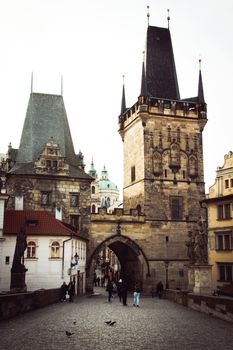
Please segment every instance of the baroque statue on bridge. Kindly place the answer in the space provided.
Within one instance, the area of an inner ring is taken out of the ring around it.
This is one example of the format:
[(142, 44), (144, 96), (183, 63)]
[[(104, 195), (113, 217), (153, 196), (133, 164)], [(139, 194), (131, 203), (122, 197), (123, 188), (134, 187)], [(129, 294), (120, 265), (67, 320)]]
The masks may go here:
[(206, 230), (204, 230), (203, 224), (200, 220), (198, 224), (199, 228), (193, 232), (189, 231), (188, 235), (188, 239), (186, 242), (187, 250), (187, 254), (190, 260), (190, 264), (202, 265), (203, 264), (208, 264), (208, 236)]
[(25, 291), (26, 289), (25, 278), (25, 274), (27, 270), (24, 265), (24, 252), (27, 247), (27, 238), (26, 231), (25, 229), (21, 227), (21, 228), (17, 235), (16, 243), (13, 261), (11, 271), (11, 283), (10, 288), (11, 290), (20, 291)]

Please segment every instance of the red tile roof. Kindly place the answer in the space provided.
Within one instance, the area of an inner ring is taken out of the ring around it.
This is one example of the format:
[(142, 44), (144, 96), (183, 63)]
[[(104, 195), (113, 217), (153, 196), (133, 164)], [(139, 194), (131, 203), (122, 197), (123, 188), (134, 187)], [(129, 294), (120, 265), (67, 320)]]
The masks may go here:
[(55, 218), (50, 212), (42, 211), (36, 211), (14, 210), (6, 210), (4, 216), (4, 226), (3, 231), (4, 235), (16, 235), (19, 231), (21, 227), (26, 228), (26, 233), (29, 235), (47, 235), (52, 236), (56, 235), (67, 236), (79, 236), (77, 233)]

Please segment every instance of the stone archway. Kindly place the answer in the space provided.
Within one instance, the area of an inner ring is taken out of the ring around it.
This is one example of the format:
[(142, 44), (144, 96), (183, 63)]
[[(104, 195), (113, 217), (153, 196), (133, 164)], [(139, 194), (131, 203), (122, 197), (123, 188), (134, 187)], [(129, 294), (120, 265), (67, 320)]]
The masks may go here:
[(133, 288), (134, 283), (136, 282), (140, 283), (143, 289), (143, 282), (147, 276), (150, 276), (149, 263), (142, 249), (133, 240), (128, 237), (121, 235), (115, 235), (110, 237), (101, 242), (91, 253), (87, 262), (87, 279), (86, 283), (87, 291), (93, 291), (93, 285), (94, 265), (95, 259), (102, 248), (106, 245), (115, 253), (120, 263), (121, 267), (120, 276), (127, 279), (129, 285), (129, 289)]

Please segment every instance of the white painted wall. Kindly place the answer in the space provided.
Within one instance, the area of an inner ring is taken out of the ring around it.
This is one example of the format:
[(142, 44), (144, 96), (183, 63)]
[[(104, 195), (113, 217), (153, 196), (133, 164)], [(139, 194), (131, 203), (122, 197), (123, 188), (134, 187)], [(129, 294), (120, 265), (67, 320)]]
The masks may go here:
[[(78, 269), (81, 273), (85, 273), (86, 261), (86, 243), (78, 239), (74, 239), (67, 241), (64, 245), (64, 276), (62, 276), (62, 260), (63, 242), (70, 237), (52, 236), (28, 236), (27, 241), (32, 241), (36, 242), (36, 258), (25, 259), (24, 264), (28, 270), (26, 273), (26, 280), (27, 290), (31, 291), (43, 288), (45, 289), (52, 288), (59, 288), (64, 281), (69, 283), (70, 279), (68, 272), (70, 267), (71, 257), (77, 252), (80, 258), (79, 260)], [(15, 249), (16, 236), (11, 236), (7, 235), (2, 243), (2, 255), (0, 263), (0, 268), (1, 280), (0, 291), (8, 291), (10, 287), (11, 268)], [(51, 243), (57, 240), (60, 244), (60, 254), (59, 258), (51, 258)], [(5, 265), (5, 257), (10, 256), (10, 261), (9, 265)], [(25, 252), (25, 257), (26, 257), (26, 250)]]

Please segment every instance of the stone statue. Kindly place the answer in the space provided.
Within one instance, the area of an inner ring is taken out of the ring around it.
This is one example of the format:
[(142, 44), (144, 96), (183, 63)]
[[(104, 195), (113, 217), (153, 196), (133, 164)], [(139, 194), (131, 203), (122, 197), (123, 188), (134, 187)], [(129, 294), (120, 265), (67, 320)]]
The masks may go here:
[(195, 246), (194, 250), (195, 254), (195, 263), (198, 264), (207, 264), (208, 262), (208, 254), (207, 249), (208, 239), (206, 234), (204, 233), (199, 233), (195, 238)]
[(26, 270), (24, 264), (23, 258), (24, 256), (24, 252), (27, 246), (27, 237), (25, 229), (21, 227), (21, 228), (18, 234), (17, 235), (15, 250), (12, 267), (12, 270), (15, 272), (25, 272)]
[(16, 243), (14, 256), (11, 271), (11, 279), (10, 288), (11, 292), (15, 293), (16, 292), (25, 292), (26, 290), (25, 278), (25, 274), (27, 270), (24, 265), (24, 252), (27, 246), (27, 240), (26, 230), (22, 227), (17, 235)]
[(191, 265), (192, 264), (208, 264), (208, 251), (207, 247), (208, 243), (208, 237), (207, 233), (204, 229), (202, 222), (200, 221), (198, 225), (199, 225), (198, 229), (193, 232), (189, 231), (188, 234), (188, 239), (186, 242), (187, 250), (187, 254), (190, 260)]

